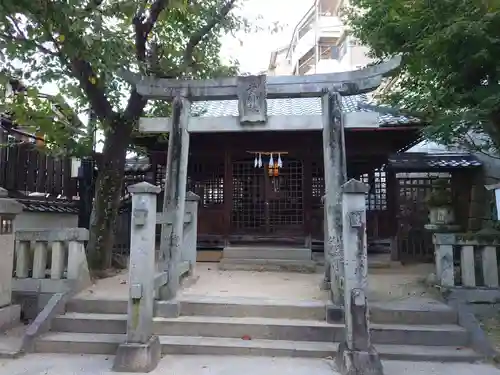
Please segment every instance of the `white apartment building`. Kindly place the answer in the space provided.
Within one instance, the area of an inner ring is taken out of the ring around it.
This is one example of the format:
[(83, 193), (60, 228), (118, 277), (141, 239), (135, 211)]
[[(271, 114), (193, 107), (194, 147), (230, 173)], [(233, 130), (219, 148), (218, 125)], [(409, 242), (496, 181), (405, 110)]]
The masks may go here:
[(319, 73), (327, 73), (347, 71), (358, 69), (366, 65), (371, 61), (367, 56), (368, 48), (359, 44), (354, 37), (350, 36), (346, 27), (341, 20), (340, 12), (347, 4), (349, 0), (315, 0), (311, 7), (296, 26), (291, 37), (289, 44), (278, 49), (272, 53), (267, 75), (303, 75)]

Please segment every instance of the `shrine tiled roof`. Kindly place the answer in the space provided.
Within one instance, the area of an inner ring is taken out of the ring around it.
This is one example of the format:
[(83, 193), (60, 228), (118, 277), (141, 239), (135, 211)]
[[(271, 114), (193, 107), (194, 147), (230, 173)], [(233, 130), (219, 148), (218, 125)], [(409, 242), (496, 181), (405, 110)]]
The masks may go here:
[(23, 211), (28, 212), (60, 213), (74, 214), (78, 214), (78, 208), (77, 201), (72, 201), (60, 199), (34, 199), (25, 198), (17, 200), (23, 205)]
[(482, 162), (473, 155), (469, 153), (434, 153), (436, 154), (422, 153), (406, 152), (393, 155), (389, 158), (389, 164), (392, 169), (420, 170), (437, 169), (450, 169), (473, 168), (482, 166)]
[[(321, 115), (322, 111), (321, 104), (321, 98), (289, 98), (285, 99), (267, 99), (268, 115)], [(227, 100), (223, 101), (205, 101), (192, 103), (192, 115), (203, 117), (213, 117), (238, 116), (238, 100)], [(346, 96), (342, 97), (343, 113), (362, 112), (375, 112), (366, 108), (362, 108), (360, 104), (369, 102), (369, 98), (367, 94), (360, 94), (362, 95)], [(417, 123), (418, 119), (402, 116), (397, 116), (389, 114), (380, 113), (379, 121), (379, 125), (387, 125), (408, 124)]]

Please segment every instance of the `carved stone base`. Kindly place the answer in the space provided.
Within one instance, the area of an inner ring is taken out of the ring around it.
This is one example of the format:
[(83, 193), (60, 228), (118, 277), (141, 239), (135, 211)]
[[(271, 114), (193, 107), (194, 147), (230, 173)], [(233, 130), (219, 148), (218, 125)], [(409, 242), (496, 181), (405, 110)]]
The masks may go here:
[(158, 336), (152, 336), (148, 342), (144, 344), (134, 343), (125, 343), (120, 345), (116, 354), (113, 366), (113, 371), (120, 372), (126, 372), (147, 373), (153, 371), (157, 366), (161, 358), (161, 347)]
[(360, 351), (348, 350), (346, 343), (340, 344), (336, 359), (336, 363), (341, 375), (383, 375), (383, 367), (378, 354), (374, 347), (370, 347), (368, 351)]

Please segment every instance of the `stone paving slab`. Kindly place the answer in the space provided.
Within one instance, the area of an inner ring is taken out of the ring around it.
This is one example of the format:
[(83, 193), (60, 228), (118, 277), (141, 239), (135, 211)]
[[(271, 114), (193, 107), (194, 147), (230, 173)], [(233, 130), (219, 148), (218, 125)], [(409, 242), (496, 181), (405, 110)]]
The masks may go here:
[[(284, 272), (228, 271), (218, 270), (218, 263), (197, 263), (196, 274), (199, 278), (195, 284), (183, 288), (179, 297), (191, 295), (211, 297), (239, 297), (310, 301), (326, 301), (328, 294), (319, 288), (323, 275), (319, 273), (313, 274), (290, 273)], [(436, 295), (431, 295), (421, 281), (426, 278), (432, 269), (432, 265), (425, 265), (403, 266), (388, 270), (379, 270), (368, 275), (368, 297), (370, 301), (388, 302), (416, 298), (434, 299)], [(128, 291), (128, 273), (124, 271), (118, 275), (108, 278), (99, 280), (91, 287), (79, 294), (77, 298), (93, 298), (115, 300), (126, 300)]]
[[(281, 358), (261, 357), (184, 356), (164, 356), (159, 365), (150, 375), (177, 375), (181, 374), (198, 375), (252, 375), (256, 373), (260, 375), (311, 375), (338, 375), (332, 360), (324, 359)], [(106, 375), (116, 374), (111, 371), (113, 356), (80, 355), (32, 354), (16, 360), (0, 360), (0, 375)], [(500, 370), (490, 365), (484, 364), (455, 364), (445, 363), (387, 361), (383, 363), (386, 375), (488, 375), (500, 375)]]

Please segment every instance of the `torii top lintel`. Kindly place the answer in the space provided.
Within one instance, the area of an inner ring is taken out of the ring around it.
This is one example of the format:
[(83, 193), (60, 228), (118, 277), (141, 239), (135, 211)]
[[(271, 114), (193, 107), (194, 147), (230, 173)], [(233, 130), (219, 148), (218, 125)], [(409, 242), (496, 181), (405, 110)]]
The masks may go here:
[[(297, 76), (258, 76), (265, 84), (266, 98), (320, 97), (327, 90), (336, 90), (342, 95), (356, 95), (372, 91), (380, 85), (383, 78), (399, 67), (402, 59), (399, 55), (385, 62), (359, 70), (346, 72)], [(160, 79), (153, 77), (143, 77), (136, 86), (138, 93), (147, 98), (156, 99), (171, 100), (179, 94), (188, 98), (192, 101), (221, 100), (230, 100), (237, 99), (241, 84), (241, 80), (249, 77), (237, 77), (201, 80)]]

